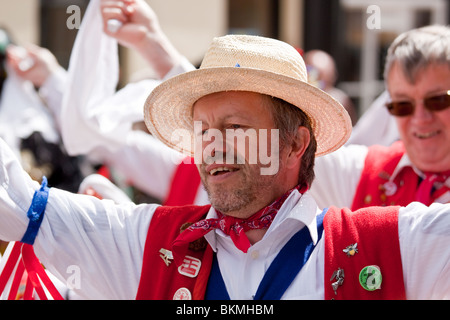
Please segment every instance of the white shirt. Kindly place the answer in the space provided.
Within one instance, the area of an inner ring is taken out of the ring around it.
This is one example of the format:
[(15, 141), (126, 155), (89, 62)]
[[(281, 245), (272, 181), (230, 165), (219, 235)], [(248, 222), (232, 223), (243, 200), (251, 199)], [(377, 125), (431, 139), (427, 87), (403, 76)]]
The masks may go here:
[[(143, 107), (146, 99), (153, 89), (162, 82), (178, 74), (196, 69), (186, 58), (182, 58), (161, 80), (147, 79), (128, 84), (120, 90), (116, 91), (119, 74), (118, 45), (116, 40), (104, 33), (99, 0), (89, 3), (71, 55), (69, 70), (67, 72), (61, 68), (47, 79), (40, 89), (40, 94), (45, 100), (54, 117), (57, 126), (61, 133), (65, 148), (70, 155), (86, 155), (95, 162), (105, 163), (134, 185), (143, 191), (161, 200), (167, 197), (170, 187), (171, 178), (184, 156), (166, 146), (151, 136), (142, 132), (132, 130), (132, 124), (137, 121), (143, 121)], [(201, 187), (194, 202), (199, 205), (208, 203), (206, 193)], [(4, 123), (15, 123), (11, 119), (23, 125), (24, 119), (16, 119), (15, 112), (10, 112), (11, 116)], [(7, 137), (1, 136), (3, 132), (10, 134), (3, 124), (0, 128), (0, 135), (11, 147), (13, 143)], [(42, 127), (50, 127), (33, 113), (31, 118), (40, 120), (32, 122)], [(85, 54), (87, 52), (96, 52), (93, 56)], [(23, 101), (25, 106), (31, 105), (29, 101)], [(12, 111), (17, 103), (10, 105)], [(32, 126), (26, 126), (27, 131)], [(20, 97), (24, 94), (15, 94)]]
[[(52, 110), (61, 128), (61, 134), (65, 148), (70, 155), (87, 155), (90, 159), (107, 165), (127, 181), (146, 193), (163, 201), (168, 195), (173, 174), (184, 156), (168, 147), (150, 135), (139, 131), (132, 130), (133, 123), (144, 120), (143, 109), (146, 99), (153, 89), (162, 82), (176, 75), (196, 69), (184, 56), (161, 80), (147, 79), (127, 84), (122, 90), (116, 91), (117, 82), (119, 78), (119, 63), (117, 47), (117, 41), (103, 32), (103, 22), (100, 9), (100, 1), (90, 1), (71, 54), (69, 69), (65, 79), (64, 89), (57, 110)], [(207, 204), (206, 193), (200, 188), (194, 204)], [(96, 52), (93, 57), (85, 52)], [(43, 90), (44, 94), (50, 90)]]
[[(180, 162), (184, 159), (184, 155), (168, 147), (152, 136), (140, 130), (131, 130), (132, 122), (143, 115), (142, 111), (145, 99), (154, 87), (166, 79), (174, 75), (191, 70), (192, 66), (185, 58), (182, 63), (174, 67), (163, 80), (143, 80), (137, 83), (130, 84), (109, 97), (104, 104), (95, 104), (88, 109), (101, 118), (103, 110), (111, 109), (116, 110), (125, 109), (131, 105), (131, 111), (128, 115), (126, 111), (115, 113), (118, 121), (129, 125), (121, 125), (113, 129), (105, 130), (104, 126), (112, 126), (106, 121), (99, 121), (97, 117), (92, 117), (81, 104), (74, 103), (70, 107), (73, 112), (78, 108), (77, 117), (62, 117), (61, 108), (57, 100), (61, 103), (62, 95), (52, 97), (52, 110), (58, 125), (66, 128), (63, 140), (67, 151), (72, 155), (87, 155), (93, 162), (101, 162), (116, 171), (130, 183), (148, 194), (162, 200), (166, 198), (170, 189), (171, 178)], [(208, 203), (206, 192), (200, 187), (194, 203), (200, 205)], [(72, 101), (71, 96), (80, 92), (65, 91), (66, 101)], [(79, 135), (80, 131), (88, 130), (97, 132), (91, 135)], [(114, 138), (120, 130), (121, 139)], [(74, 146), (83, 145), (82, 150)], [(75, 127), (74, 124), (73, 118), (77, 119)], [(110, 135), (111, 131), (115, 131), (115, 135)], [(76, 144), (69, 143), (76, 140)], [(48, 83), (48, 87), (54, 81)], [(130, 96), (135, 98), (129, 100)]]
[(333, 205), (337, 207), (351, 207), (356, 189), (359, 182), (368, 150), (368, 146), (356, 145), (344, 146), (332, 153), (315, 159), (315, 179), (312, 184), (310, 191), (320, 208), (324, 208)]
[(390, 115), (385, 105), (390, 99), (389, 93), (385, 90), (380, 95), (364, 113), (353, 128), (352, 133), (346, 144), (348, 145), (353, 144), (368, 145), (366, 146), (375, 145), (383, 145), (388, 146), (400, 139), (396, 121), (394, 116)]
[(18, 156), (20, 153), (20, 146), (21, 140), (27, 138), (34, 132), (39, 132), (47, 142), (58, 143), (59, 139), (59, 134), (53, 119), (49, 111), (44, 104), (35, 90), (32, 83), (19, 77), (12, 69), (8, 68), (8, 76), (5, 81), (0, 99), (0, 138), (5, 139)]
[[(56, 189), (51, 189), (45, 215), (35, 243), (35, 250), (38, 257), (53, 274), (64, 282), (73, 275), (68, 268), (75, 265), (80, 271), (80, 286), (75, 291), (84, 299), (134, 299), (138, 288), (147, 231), (157, 205), (114, 204), (111, 200), (99, 200), (93, 197), (73, 194)], [(450, 205), (435, 204), (429, 207), (414, 203), (399, 211), (399, 236), (407, 299), (450, 299)], [(252, 246), (247, 254), (240, 253), (233, 245), (230, 238), (219, 231), (213, 231), (206, 236), (213, 248), (217, 250), (219, 263), (231, 299), (251, 299), (263, 276), (276, 254), (292, 235), (306, 225), (310, 231), (312, 239), (317, 239), (315, 232), (315, 217), (319, 210), (314, 200), (308, 193), (301, 195), (295, 190), (283, 205), (273, 223), (261, 241)], [(40, 186), (24, 172), (4, 141), (0, 141), (0, 238), (7, 241), (21, 240), (28, 224), (26, 214), (34, 192)], [(297, 276), (282, 298), (288, 299), (323, 299), (324, 240), (326, 233), (318, 243), (309, 260)], [(208, 216), (216, 216), (212, 208)]]

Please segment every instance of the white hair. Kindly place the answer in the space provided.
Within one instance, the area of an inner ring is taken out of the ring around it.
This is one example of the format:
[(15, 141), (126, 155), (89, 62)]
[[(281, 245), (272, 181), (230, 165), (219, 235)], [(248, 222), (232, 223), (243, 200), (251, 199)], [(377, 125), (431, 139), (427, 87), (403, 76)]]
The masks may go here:
[(411, 83), (414, 83), (418, 71), (426, 67), (431, 64), (447, 64), (450, 68), (450, 27), (441, 25), (432, 25), (411, 30), (400, 34), (389, 47), (386, 59), (384, 73), (384, 79), (386, 80), (393, 65), (397, 63), (402, 70), (404, 74)]

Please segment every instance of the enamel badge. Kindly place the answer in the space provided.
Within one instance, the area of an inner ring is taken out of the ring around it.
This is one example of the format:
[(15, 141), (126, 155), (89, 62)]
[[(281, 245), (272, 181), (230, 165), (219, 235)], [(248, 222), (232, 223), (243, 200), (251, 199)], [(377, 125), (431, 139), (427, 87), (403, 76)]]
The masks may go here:
[(375, 265), (371, 265), (363, 268), (360, 273), (359, 277), (359, 281), (361, 285), (365, 290), (372, 291), (379, 289), (381, 289), (382, 277), (381, 271), (379, 267)]
[(201, 267), (201, 261), (198, 259), (194, 257), (190, 256), (185, 256), (183, 260), (183, 262), (178, 268), (178, 272), (183, 275), (189, 277), (193, 278), (197, 276)]
[(355, 243), (353, 244), (348, 246), (342, 251), (348, 255), (346, 256), (354, 256), (357, 252), (358, 254), (357, 243)]
[(186, 288), (182, 287), (184, 288), (179, 288), (175, 293), (173, 297), (173, 300), (192, 300), (192, 296), (190, 291)]

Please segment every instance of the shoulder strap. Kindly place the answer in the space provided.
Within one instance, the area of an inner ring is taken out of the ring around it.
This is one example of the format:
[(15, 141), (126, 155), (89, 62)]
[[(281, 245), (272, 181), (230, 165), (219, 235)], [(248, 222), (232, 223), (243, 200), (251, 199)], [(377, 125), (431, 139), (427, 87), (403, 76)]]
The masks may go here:
[[(310, 236), (309, 229), (305, 226), (292, 237), (280, 251), (271, 264), (265, 274), (254, 297), (254, 300), (279, 300), (293, 281), (309, 258), (315, 247)], [(230, 300), (215, 254), (210, 278), (207, 289), (206, 298), (210, 300)], [(323, 219), (328, 209), (324, 209), (322, 213), (317, 218), (318, 240), (320, 240), (323, 232)]]
[(210, 274), (207, 285), (205, 296), (205, 300), (230, 300), (230, 298), (219, 267), (217, 259), (217, 256), (214, 252), (213, 256), (213, 260)]
[[(276, 257), (265, 274), (259, 286), (254, 298), (256, 300), (279, 300), (308, 260), (315, 247), (310, 235), (308, 228), (305, 226), (291, 238)], [(323, 219), (328, 209), (326, 207), (320, 215), (316, 217), (317, 221), (318, 237), (318, 241), (320, 240), (323, 232)]]

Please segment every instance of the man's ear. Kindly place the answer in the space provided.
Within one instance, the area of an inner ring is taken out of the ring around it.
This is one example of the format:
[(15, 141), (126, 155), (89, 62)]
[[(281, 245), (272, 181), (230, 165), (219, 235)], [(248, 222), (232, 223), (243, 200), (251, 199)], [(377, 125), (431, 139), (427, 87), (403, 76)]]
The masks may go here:
[(297, 133), (290, 147), (290, 151), (287, 157), (286, 166), (289, 168), (293, 168), (300, 163), (300, 160), (309, 145), (310, 141), (310, 134), (309, 130), (305, 127), (299, 126), (297, 130)]

